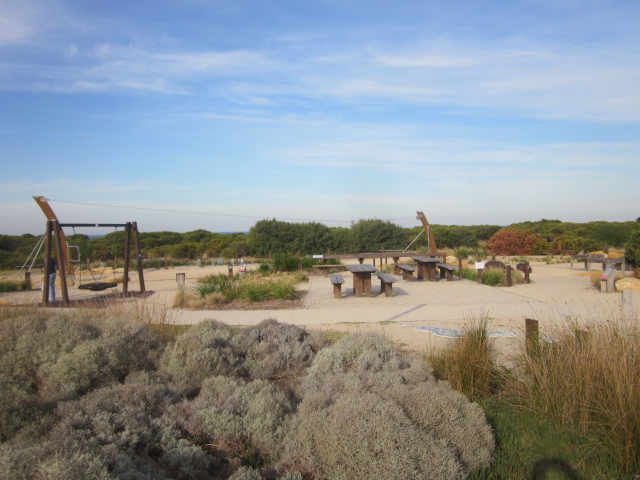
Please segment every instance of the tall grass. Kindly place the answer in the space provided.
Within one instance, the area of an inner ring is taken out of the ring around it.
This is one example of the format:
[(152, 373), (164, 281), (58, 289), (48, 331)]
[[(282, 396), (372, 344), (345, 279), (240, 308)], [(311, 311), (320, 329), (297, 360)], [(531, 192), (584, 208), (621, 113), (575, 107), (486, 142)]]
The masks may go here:
[(456, 338), (445, 348), (437, 352), (429, 352), (426, 357), (434, 369), (434, 374), (437, 378), (448, 381), (452, 387), (473, 399), (486, 396), (496, 392), (499, 384), (499, 376), (496, 364), (496, 355), (493, 343), (487, 332), (488, 319), (485, 315), (479, 318), (470, 319), (469, 324), (465, 327), (461, 336)]
[(525, 406), (538, 414), (551, 419), (559, 426), (580, 429), (583, 433), (596, 436), (607, 451), (628, 471), (637, 471), (640, 467), (640, 329), (638, 325), (620, 321), (611, 320), (599, 324), (582, 327), (574, 323), (560, 329), (553, 334), (557, 342), (541, 345), (536, 354), (531, 356), (520, 354), (519, 359), (527, 378), (521, 382), (511, 382), (508, 388)]

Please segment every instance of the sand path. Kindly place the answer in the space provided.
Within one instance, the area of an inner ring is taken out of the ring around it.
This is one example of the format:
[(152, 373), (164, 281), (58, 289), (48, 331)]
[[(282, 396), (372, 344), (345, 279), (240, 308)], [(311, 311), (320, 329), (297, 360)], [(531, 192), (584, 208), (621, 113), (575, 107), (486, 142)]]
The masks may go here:
[[(307, 290), (303, 308), (288, 310), (172, 310), (168, 316), (171, 322), (178, 324), (194, 324), (207, 319), (215, 319), (231, 325), (254, 325), (267, 318), (311, 328), (332, 329), (347, 331), (372, 330), (382, 332), (396, 342), (418, 349), (438, 346), (450, 340), (418, 329), (416, 327), (441, 327), (461, 329), (473, 319), (488, 317), (491, 329), (513, 332), (516, 336), (495, 338), (499, 350), (510, 351), (523, 339), (524, 318), (538, 318), (542, 334), (555, 324), (566, 322), (568, 317), (587, 322), (617, 319), (621, 315), (621, 293), (601, 293), (593, 287), (586, 271), (571, 268), (569, 264), (533, 264), (532, 283), (509, 288), (491, 287), (464, 280), (429, 282), (409, 282), (400, 280), (394, 284), (394, 297), (386, 297), (380, 294), (379, 282), (373, 277), (373, 296), (357, 298), (353, 295), (352, 280), (350, 272), (344, 272), (343, 298), (333, 298), (332, 286), (327, 278), (320, 276), (311, 276), (309, 282), (300, 287)], [(204, 267), (181, 267), (145, 271), (146, 289), (155, 293), (142, 301), (168, 308), (177, 290), (176, 273), (185, 273), (187, 289), (194, 287), (198, 278), (213, 273), (227, 273), (227, 266), (208, 266)], [(36, 303), (41, 299), (41, 292), (0, 293), (0, 303)], [(636, 317), (640, 319), (640, 292), (632, 292), (632, 302)], [(96, 294), (72, 287), (70, 294), (71, 298), (87, 297)], [(130, 291), (140, 289), (135, 272), (131, 276)]]

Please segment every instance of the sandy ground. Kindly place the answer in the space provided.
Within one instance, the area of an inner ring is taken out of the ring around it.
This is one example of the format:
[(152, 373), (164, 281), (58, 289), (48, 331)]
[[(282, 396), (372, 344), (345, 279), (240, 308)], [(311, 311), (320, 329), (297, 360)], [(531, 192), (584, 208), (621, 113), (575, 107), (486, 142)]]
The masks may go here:
[[(592, 284), (589, 276), (582, 266), (533, 264), (532, 283), (510, 287), (489, 287), (465, 280), (429, 282), (399, 280), (394, 285), (394, 297), (381, 296), (379, 282), (373, 277), (373, 297), (354, 297), (351, 273), (341, 272), (345, 279), (342, 299), (333, 298), (332, 284), (323, 275), (311, 276), (309, 282), (301, 285), (301, 289), (306, 291), (303, 308), (274, 310), (171, 310), (168, 316), (171, 322), (178, 324), (194, 324), (207, 319), (214, 319), (233, 325), (252, 325), (268, 318), (305, 327), (349, 331), (371, 330), (383, 333), (397, 343), (418, 350), (435, 348), (451, 340), (416, 328), (419, 327), (443, 327), (461, 330), (474, 319), (488, 317), (490, 329), (501, 331), (505, 336), (494, 338), (499, 351), (507, 353), (520, 346), (524, 336), (524, 318), (539, 319), (541, 334), (550, 333), (553, 326), (575, 319), (583, 323), (622, 319), (622, 293), (600, 293)], [(177, 289), (176, 274), (185, 273), (187, 289), (194, 288), (198, 278), (214, 273), (227, 273), (227, 266), (206, 266), (202, 267), (180, 267), (145, 271), (145, 283), (147, 291), (154, 291), (152, 295), (135, 301), (150, 302), (155, 307), (169, 308)], [(34, 304), (41, 301), (41, 291), (0, 293), (0, 304)], [(71, 300), (92, 297), (97, 293), (72, 287), (69, 291)], [(640, 319), (640, 292), (631, 292), (632, 311), (636, 319)], [(137, 273), (131, 272), (129, 291), (139, 290)]]

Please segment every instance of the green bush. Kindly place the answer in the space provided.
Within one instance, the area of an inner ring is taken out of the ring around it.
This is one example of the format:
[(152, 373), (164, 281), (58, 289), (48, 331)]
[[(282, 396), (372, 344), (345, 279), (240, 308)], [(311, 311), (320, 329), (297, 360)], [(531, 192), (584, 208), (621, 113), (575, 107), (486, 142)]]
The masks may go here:
[(0, 442), (3, 442), (11, 438), (23, 428), (33, 423), (37, 422), (44, 412), (40, 406), (38, 398), (29, 386), (15, 380), (0, 377)]

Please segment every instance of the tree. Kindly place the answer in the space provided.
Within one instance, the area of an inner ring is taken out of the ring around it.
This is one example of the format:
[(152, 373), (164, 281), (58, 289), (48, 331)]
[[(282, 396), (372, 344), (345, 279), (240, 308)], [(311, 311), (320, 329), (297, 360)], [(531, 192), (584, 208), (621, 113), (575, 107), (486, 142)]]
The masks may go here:
[(369, 219), (365, 220), (360, 220), (351, 227), (350, 232), (350, 238), (353, 249), (352, 253), (371, 252), (376, 252), (383, 249), (390, 250), (404, 248), (405, 235), (403, 228), (390, 222), (377, 219)]
[(635, 266), (640, 265), (640, 228), (631, 234), (628, 240), (625, 245), (625, 258)]

